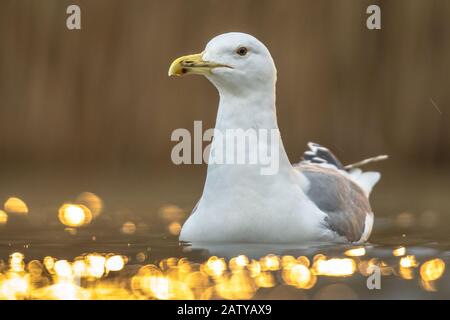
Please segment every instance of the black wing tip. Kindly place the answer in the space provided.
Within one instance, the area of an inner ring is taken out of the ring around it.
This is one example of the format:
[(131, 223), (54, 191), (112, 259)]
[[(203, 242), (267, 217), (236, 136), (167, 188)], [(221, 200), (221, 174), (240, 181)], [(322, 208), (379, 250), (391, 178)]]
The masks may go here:
[(308, 146), (309, 150), (305, 151), (303, 155), (303, 161), (311, 163), (322, 164), (330, 164), (334, 166), (339, 169), (345, 170), (343, 165), (331, 151), (327, 148), (317, 143), (313, 142), (308, 142), (307, 146)]

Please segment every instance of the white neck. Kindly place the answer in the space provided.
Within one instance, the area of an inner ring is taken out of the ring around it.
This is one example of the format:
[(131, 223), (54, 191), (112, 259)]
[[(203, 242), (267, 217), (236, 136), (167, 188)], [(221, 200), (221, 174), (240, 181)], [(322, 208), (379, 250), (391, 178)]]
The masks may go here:
[(220, 100), (216, 122), (216, 129), (222, 130), (231, 129), (278, 129), (275, 102), (275, 87), (269, 85), (265, 88), (257, 91), (248, 91), (244, 93), (235, 94), (227, 90), (219, 89)]
[[(258, 90), (248, 90), (244, 93), (234, 93), (227, 90), (219, 89), (220, 99), (219, 108), (216, 123), (216, 130), (220, 131), (224, 137), (223, 142), (227, 143), (226, 130), (231, 129), (238, 129), (245, 130), (252, 129), (257, 131), (262, 130), (267, 130), (269, 139), (258, 139), (259, 146), (264, 145), (268, 151), (276, 149), (278, 153), (278, 168), (275, 174), (267, 176), (261, 174), (261, 168), (268, 165), (259, 163), (251, 165), (245, 164), (221, 164), (213, 163), (211, 155), (209, 161), (207, 177), (205, 185), (205, 191), (210, 183), (217, 187), (223, 185), (224, 188), (228, 188), (231, 183), (237, 184), (241, 183), (251, 187), (251, 183), (271, 182), (278, 177), (287, 175), (295, 177), (292, 178), (301, 180), (301, 176), (294, 170), (288, 158), (280, 137), (274, 146), (270, 131), (274, 129), (278, 131), (275, 102), (275, 85), (270, 84)], [(218, 148), (223, 148), (224, 144), (220, 144), (214, 139), (211, 145), (211, 150)], [(246, 159), (248, 159), (248, 149), (246, 149)]]

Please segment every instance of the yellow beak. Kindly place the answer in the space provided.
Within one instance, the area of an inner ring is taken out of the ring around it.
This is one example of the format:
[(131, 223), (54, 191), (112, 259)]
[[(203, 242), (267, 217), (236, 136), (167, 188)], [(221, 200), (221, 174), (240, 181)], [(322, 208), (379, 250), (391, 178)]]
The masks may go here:
[(202, 59), (203, 55), (203, 51), (202, 53), (184, 56), (180, 57), (173, 61), (169, 69), (168, 74), (170, 76), (180, 76), (190, 74), (200, 74), (202, 75), (209, 74), (213, 68), (222, 67), (230, 67), (225, 65), (206, 61)]

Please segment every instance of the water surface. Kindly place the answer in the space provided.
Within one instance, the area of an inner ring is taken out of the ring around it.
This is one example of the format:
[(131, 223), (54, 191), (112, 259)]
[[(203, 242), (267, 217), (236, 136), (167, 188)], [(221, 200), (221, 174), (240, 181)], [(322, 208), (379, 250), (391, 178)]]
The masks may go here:
[[(374, 229), (369, 243), (361, 246), (308, 243), (282, 245), (278, 244), (199, 244), (179, 246), (177, 234), (201, 191), (203, 177), (188, 175), (141, 176), (137, 175), (120, 176), (51, 175), (44, 174), (6, 177), (0, 188), (8, 220), (0, 225), (0, 298), (17, 299), (61, 298), (66, 299), (178, 299), (399, 299), (450, 299), (450, 278), (448, 270), (450, 247), (448, 210), (450, 205), (445, 195), (450, 189), (449, 184), (433, 176), (420, 178), (423, 189), (415, 188), (414, 184), (404, 184), (401, 178), (388, 179), (375, 190), (372, 202), (376, 215)], [(68, 213), (60, 208), (65, 204), (85, 206), (92, 216), (86, 223), (78, 219), (76, 210)], [(380, 289), (368, 289), (367, 280), (375, 265), (381, 273)]]

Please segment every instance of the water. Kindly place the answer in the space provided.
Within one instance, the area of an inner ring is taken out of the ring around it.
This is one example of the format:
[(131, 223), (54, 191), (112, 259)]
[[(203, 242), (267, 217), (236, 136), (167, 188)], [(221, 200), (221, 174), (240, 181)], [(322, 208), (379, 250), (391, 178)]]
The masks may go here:
[[(373, 203), (376, 213), (375, 227), (370, 242), (362, 246), (319, 244), (194, 244), (180, 246), (176, 236), (196, 197), (201, 193), (202, 177), (169, 175), (162, 178), (157, 176), (93, 177), (65, 174), (49, 176), (45, 175), (24, 175), (20, 178), (7, 177), (0, 190), (4, 202), (14, 196), (22, 201), (15, 199), (4, 205), (8, 220), (0, 226), (0, 298), (35, 299), (43, 298), (82, 299), (172, 299), (176, 298), (199, 299), (411, 299), (450, 299), (450, 279), (448, 268), (450, 257), (449, 219), (447, 214), (449, 206), (445, 194), (449, 187), (440, 180), (421, 178), (422, 185), (427, 183), (427, 188), (422, 190), (401, 183), (401, 178), (388, 180), (385, 185), (375, 192)], [(85, 211), (60, 211), (63, 203), (82, 204), (92, 217), (84, 222), (76, 215)], [(380, 269), (380, 289), (368, 289), (367, 282), (371, 265)], [(125, 264), (114, 264), (113, 255)], [(54, 266), (48, 263), (51, 256)]]

